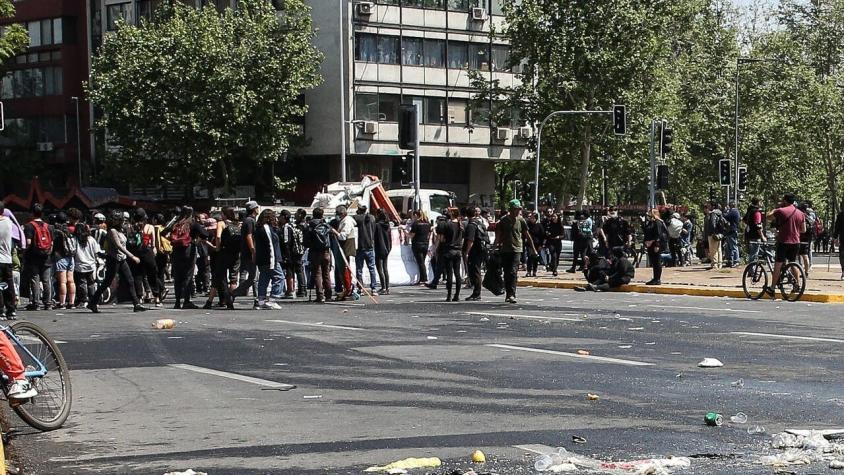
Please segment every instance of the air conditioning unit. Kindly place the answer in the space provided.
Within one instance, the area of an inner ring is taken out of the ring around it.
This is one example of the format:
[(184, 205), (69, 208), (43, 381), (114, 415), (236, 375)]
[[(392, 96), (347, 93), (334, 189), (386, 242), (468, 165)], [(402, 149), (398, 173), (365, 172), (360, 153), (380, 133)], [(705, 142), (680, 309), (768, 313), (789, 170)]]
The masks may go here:
[(523, 139), (527, 139), (531, 138), (532, 134), (532, 128), (527, 126), (523, 126), (519, 128), (519, 137)]
[(506, 141), (510, 136), (510, 130), (506, 128), (500, 128), (496, 129), (496, 139), (500, 141)]
[(36, 143), (36, 150), (40, 152), (49, 152), (54, 150), (54, 144), (51, 142), (40, 142)]
[(377, 133), (378, 123), (374, 121), (366, 121), (363, 125), (363, 133), (366, 134), (371, 135)]
[(487, 12), (485, 8), (479, 7), (473, 7), (472, 10), (472, 19), (476, 21), (485, 21), (487, 18)]
[(356, 4), (356, 11), (359, 16), (371, 16), (374, 12), (374, 3), (366, 1), (364, 2), (360, 2)]

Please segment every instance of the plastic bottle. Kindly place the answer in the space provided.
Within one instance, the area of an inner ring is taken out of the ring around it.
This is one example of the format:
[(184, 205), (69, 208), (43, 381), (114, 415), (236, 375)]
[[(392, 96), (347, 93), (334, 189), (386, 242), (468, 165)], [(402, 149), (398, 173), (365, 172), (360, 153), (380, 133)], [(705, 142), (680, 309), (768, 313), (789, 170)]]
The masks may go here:
[(747, 415), (742, 412), (739, 412), (733, 416), (730, 417), (730, 422), (738, 424), (742, 424), (746, 423), (748, 419)]
[(747, 428), (747, 433), (750, 435), (754, 435), (763, 434), (767, 431), (766, 430), (763, 426), (756, 425), (751, 427)]
[(566, 449), (562, 447), (558, 447), (554, 453), (541, 455), (535, 462), (534, 467), (536, 471), (543, 472), (548, 470), (552, 467), (566, 462), (568, 458), (568, 453)]
[(160, 329), (171, 329), (175, 327), (175, 321), (171, 319), (160, 319), (153, 323), (153, 328)]

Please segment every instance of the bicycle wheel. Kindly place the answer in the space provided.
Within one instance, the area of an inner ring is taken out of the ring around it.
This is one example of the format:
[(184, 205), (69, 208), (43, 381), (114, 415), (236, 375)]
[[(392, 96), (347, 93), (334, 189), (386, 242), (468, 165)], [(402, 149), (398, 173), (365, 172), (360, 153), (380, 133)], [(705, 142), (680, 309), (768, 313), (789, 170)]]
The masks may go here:
[(792, 302), (799, 300), (802, 296), (805, 290), (806, 284), (806, 276), (802, 266), (793, 262), (783, 266), (778, 286), (783, 299)]
[(769, 282), (769, 278), (767, 270), (763, 264), (759, 261), (748, 264), (743, 272), (742, 283), (743, 289), (746, 297), (755, 300), (761, 298), (765, 293), (765, 289)]
[[(38, 392), (37, 396), (22, 404), (12, 406), (13, 410), (26, 422), (34, 428), (44, 431), (54, 430), (60, 428), (69, 416), (71, 406), (72, 392), (69, 371), (65, 361), (56, 343), (38, 326), (28, 321), (21, 321), (12, 325), (11, 330), (17, 337), (22, 345), (43, 364), (48, 372), (42, 377), (34, 377), (29, 379)], [(18, 351), (26, 368), (31, 369), (40, 366), (25, 351)]]

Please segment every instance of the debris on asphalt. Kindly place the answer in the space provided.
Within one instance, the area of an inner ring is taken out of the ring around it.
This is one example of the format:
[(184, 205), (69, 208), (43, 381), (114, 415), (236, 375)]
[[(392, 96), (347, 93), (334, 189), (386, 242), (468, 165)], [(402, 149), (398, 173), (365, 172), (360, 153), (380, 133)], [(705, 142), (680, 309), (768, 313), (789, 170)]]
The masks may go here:
[(320, 395), (307, 395), (303, 396), (303, 399), (320, 399), (324, 396)]
[(175, 321), (171, 319), (160, 319), (152, 323), (153, 328), (161, 330), (162, 329), (173, 329), (176, 325)]
[(484, 463), (486, 462), (486, 458), (484, 453), (483, 452), (479, 450), (475, 450), (471, 455), (472, 462), (477, 463)]
[(691, 460), (686, 457), (670, 457), (658, 459), (646, 459), (623, 462), (603, 462), (599, 468), (606, 470), (619, 470), (632, 472), (638, 475), (655, 474), (668, 474), (670, 469), (683, 469), (691, 467)]
[(577, 350), (577, 354), (585, 356), (590, 355), (590, 352), (586, 350), (584, 350), (580, 349), (582, 350)]
[(632, 327), (627, 329), (630, 331), (643, 331), (644, 329), (644, 327)]
[(844, 460), (831, 460), (829, 464), (829, 468), (834, 469), (844, 469)]
[(737, 388), (743, 388), (744, 386), (744, 380), (740, 378), (740, 379), (731, 383), (731, 386)]
[(587, 394), (587, 399), (591, 401), (595, 401), (600, 399), (599, 395), (590, 393)]
[(756, 425), (751, 427), (747, 428), (747, 433), (750, 435), (756, 435), (763, 434), (767, 431), (766, 430), (763, 426)]
[(705, 424), (709, 426), (721, 426), (723, 423), (723, 417), (719, 414), (714, 412), (710, 412), (705, 415), (704, 420)]
[(409, 458), (401, 460), (382, 466), (373, 466), (364, 470), (364, 472), (380, 472), (397, 473), (389, 471), (396, 469), (401, 470), (407, 470), (421, 468), (435, 468), (441, 466), (442, 463), (440, 459), (435, 457), (430, 457), (428, 458)]
[(719, 360), (715, 358), (705, 358), (700, 362), (699, 361), (698, 366), (703, 368), (707, 368), (724, 367), (723, 363)]
[(557, 448), (554, 452), (542, 454), (535, 460), (534, 469), (540, 472), (547, 472), (556, 473), (577, 471), (581, 469), (591, 471), (599, 471), (603, 473), (630, 473), (638, 475), (669, 475), (671, 469), (683, 469), (691, 467), (691, 459), (687, 457), (678, 457), (656, 458), (627, 461), (604, 461), (597, 459), (583, 456), (567, 451), (563, 448)]
[(197, 472), (191, 469), (184, 471), (168, 472), (163, 475), (209, 475), (205, 472)]
[(748, 419), (747, 415), (742, 412), (738, 412), (738, 413), (730, 417), (730, 421), (733, 423), (738, 424), (745, 424), (748, 420)]
[(478, 320), (482, 322), (486, 322), (490, 321), (490, 319), (486, 317), (483, 317)]
[(839, 467), (832, 467), (832, 462), (840, 461), (844, 455), (844, 444), (840, 443), (830, 442), (827, 437), (833, 438), (839, 434), (832, 432), (825, 435), (820, 431), (799, 431), (801, 435), (785, 432), (779, 433), (772, 436), (771, 446), (775, 449), (783, 449), (784, 452), (767, 456), (760, 457), (759, 463), (775, 467), (783, 467), (793, 465), (806, 465), (821, 461), (830, 462), (830, 468), (844, 468), (844, 464)]
[(436, 340), (439, 338), (435, 336), (427, 336), (427, 339), (430, 340)]
[(587, 440), (586, 438), (581, 436), (574, 435), (570, 438), (572, 438), (572, 442), (580, 444), (584, 444), (588, 441)]
[(619, 345), (618, 348), (623, 349), (628, 349), (632, 348), (632, 345)]

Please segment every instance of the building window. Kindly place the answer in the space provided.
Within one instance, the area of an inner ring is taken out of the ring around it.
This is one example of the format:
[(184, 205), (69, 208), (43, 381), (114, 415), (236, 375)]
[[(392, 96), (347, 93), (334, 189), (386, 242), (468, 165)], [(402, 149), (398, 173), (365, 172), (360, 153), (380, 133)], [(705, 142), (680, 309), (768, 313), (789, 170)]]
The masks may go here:
[(414, 65), (419, 66), (423, 65), (423, 40), (420, 38), (412, 38), (404, 37), (402, 40), (402, 64), (407, 65)]
[(441, 68), (445, 66), (445, 40), (429, 39), (424, 39), (424, 66), (431, 67)]
[(378, 45), (377, 36), (372, 34), (358, 33), (355, 36), (355, 59), (359, 61), (374, 62), (378, 62)]
[(486, 7), (486, 0), (448, 0), (447, 2), (449, 10), (455, 11), (459, 11), (468, 12), (471, 8), (478, 7)]
[(30, 39), (30, 47), (36, 47), (41, 46), (41, 21), (36, 21), (27, 23), (27, 27)]
[(133, 22), (132, 15), (132, 3), (130, 2), (111, 5), (106, 6), (107, 23), (106, 27), (107, 31), (115, 31), (117, 22), (121, 20), (130, 24)]
[(482, 104), (474, 103), (471, 111), (471, 124), (477, 126), (488, 126), (490, 121), (490, 108), (488, 102), (483, 102)]
[(445, 0), (405, 0), (401, 3), (406, 7), (415, 8), (419, 8), (436, 9), (443, 10), (445, 7)]
[(388, 5), (399, 5), (399, 0), (377, 0), (378, 5), (379, 4)]
[(397, 122), (398, 118), (398, 112), (400, 104), (400, 96), (392, 94), (379, 94), (379, 120), (389, 122)]
[(448, 41), (448, 67), (452, 69), (464, 69), (469, 66), (468, 55), (468, 45), (464, 42), (460, 42)]
[(400, 38), (397, 36), (378, 36), (378, 63), (385, 64), (400, 64), (399, 60), (400, 58)]
[(468, 46), (468, 56), (469, 68), (474, 70), (489, 71), (489, 62), (488, 45), (471, 43)]
[(503, 72), (510, 71), (509, 62), (510, 50), (509, 46), (503, 45), (493, 45), (491, 49), (492, 63), (492, 70), (498, 72)]
[(445, 98), (439, 97), (426, 97), (424, 103), (424, 124), (441, 125), (446, 123), (446, 102)]
[(389, 94), (367, 93), (355, 93), (355, 120), (397, 122), (398, 111), (400, 100), (398, 95)]
[(465, 125), (467, 122), (467, 100), (463, 99), (448, 99), (448, 118), (450, 124), (461, 125)]
[(12, 99), (47, 96), (52, 95), (61, 95), (63, 89), (62, 72), (61, 68), (55, 67), (47, 67), (45, 68), (34, 68), (17, 70), (6, 73), (2, 80), (2, 88), (0, 88), (1, 99)]

